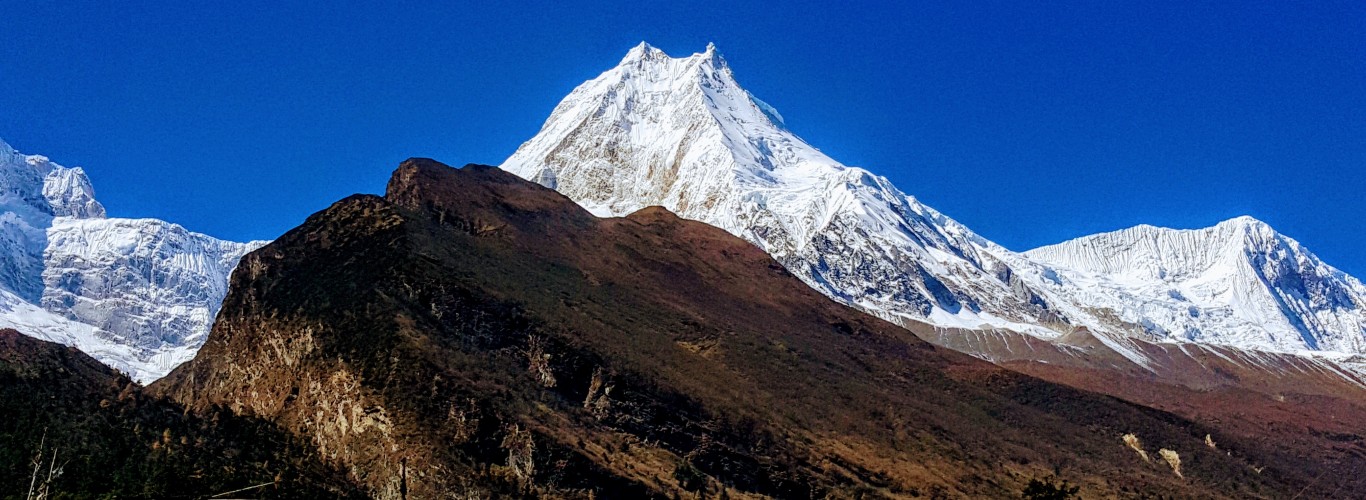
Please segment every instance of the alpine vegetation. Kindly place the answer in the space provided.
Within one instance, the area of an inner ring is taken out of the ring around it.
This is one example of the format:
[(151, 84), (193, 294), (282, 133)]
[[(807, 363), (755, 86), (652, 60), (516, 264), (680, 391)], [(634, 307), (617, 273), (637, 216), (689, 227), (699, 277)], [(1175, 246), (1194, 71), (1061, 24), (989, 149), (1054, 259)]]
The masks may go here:
[(1124, 434), (1122, 437), (1123, 442), (1132, 449), (1146, 462), (1150, 462), (1150, 459), (1147, 453), (1143, 448), (1142, 443), (1136, 435), (1129, 433), (1131, 434)]
[(1181, 469), (1181, 460), (1179, 454), (1175, 451), (1163, 448), (1159, 450), (1159, 454), (1172, 469), (1176, 476), (1184, 478)]

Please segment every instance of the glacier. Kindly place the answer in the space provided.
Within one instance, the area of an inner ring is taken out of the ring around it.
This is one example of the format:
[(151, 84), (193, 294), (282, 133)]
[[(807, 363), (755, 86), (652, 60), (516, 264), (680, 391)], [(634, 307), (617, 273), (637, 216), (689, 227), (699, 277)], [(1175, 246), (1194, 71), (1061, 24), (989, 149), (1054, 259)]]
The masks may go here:
[(886, 178), (836, 161), (796, 136), (775, 109), (740, 87), (730, 67), (713, 45), (687, 57), (672, 57), (642, 41), (614, 67), (577, 87), (556, 106), (540, 130), (501, 164), (505, 170), (561, 192), (598, 216), (623, 216), (647, 206), (660, 205), (681, 216), (718, 226), (761, 247), (805, 282), (833, 299), (895, 322), (921, 321), (956, 331), (1008, 329), (1055, 342), (1080, 331), (1144, 366), (1150, 362), (1131, 342), (1200, 343), (1263, 351), (1315, 354), (1334, 359), (1358, 359), (1366, 350), (1363, 308), (1366, 296), (1360, 282), (1324, 264), (1294, 241), (1251, 218), (1236, 218), (1206, 230), (1181, 232), (1145, 226), (1106, 235), (1098, 235), (1022, 253), (999, 246), (893, 186)]
[(1277, 352), (1326, 351), (1348, 353), (1366, 353), (1366, 287), (1360, 281), (1327, 264), (1297, 242), (1252, 217), (1241, 216), (1204, 229), (1178, 230), (1144, 225), (1109, 233), (1089, 236), (1025, 252), (1026, 257), (1053, 266), (1075, 291), (1077, 301), (1113, 310), (1122, 321), (1142, 326), (1144, 334), (1154, 338), (1250, 347)]
[(24, 334), (73, 346), (143, 383), (155, 380), (194, 355), (202, 344), (227, 290), (228, 277), (242, 256), (266, 243), (262, 241), (242, 243), (220, 240), (161, 220), (110, 218), (94, 196), (94, 190), (83, 168), (65, 168), (40, 155), (24, 155), (0, 140), (0, 268), (0, 327), (14, 328)]

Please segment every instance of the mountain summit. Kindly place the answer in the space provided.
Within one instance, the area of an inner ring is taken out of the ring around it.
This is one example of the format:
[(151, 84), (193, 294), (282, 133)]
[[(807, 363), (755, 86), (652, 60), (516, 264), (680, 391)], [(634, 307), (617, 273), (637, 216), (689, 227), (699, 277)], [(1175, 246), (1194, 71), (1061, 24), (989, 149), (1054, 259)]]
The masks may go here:
[(62, 167), (43, 156), (21, 154), (0, 140), (0, 286), (0, 328), (13, 328), (42, 339), (73, 346), (143, 382), (153, 380), (194, 355), (203, 340), (226, 292), (227, 277), (241, 256), (265, 242), (240, 243), (225, 241), (189, 231), (179, 225), (155, 219), (107, 218), (104, 206), (94, 199), (94, 190), (83, 169)]
[(505, 161), (501, 168), (562, 192), (598, 216), (627, 214), (657, 204), (687, 218), (718, 226), (761, 247), (808, 284), (835, 299), (893, 321), (923, 320), (940, 326), (973, 329), (1009, 328), (1051, 340), (1085, 326), (1100, 341), (1122, 350), (1126, 338), (1207, 342), (1261, 350), (1366, 352), (1366, 331), (1361, 307), (1366, 301), (1360, 282), (1324, 264), (1298, 244), (1249, 217), (1230, 220), (1209, 230), (1187, 233), (1144, 227), (1091, 237), (1022, 254), (1000, 247), (896, 188), (887, 179), (830, 158), (795, 135), (775, 109), (744, 90), (715, 48), (678, 59), (642, 42), (615, 67), (574, 89), (554, 110), (540, 131)]
[(1063, 270), (1062, 275), (1087, 292), (1078, 300), (1119, 311), (1122, 318), (1140, 324), (1155, 336), (1281, 351), (1320, 350), (1353, 353), (1366, 352), (1366, 285), (1324, 262), (1297, 242), (1252, 217), (1242, 216), (1203, 229), (1181, 230), (1144, 226), (1090, 236), (1029, 251), (1027, 257)]
[(618, 66), (579, 86), (556, 107), (538, 134), (506, 160), (501, 168), (564, 193), (598, 216), (624, 215), (657, 204), (685, 217), (718, 226), (763, 248), (808, 284), (841, 301), (892, 320), (929, 319), (937, 323), (964, 327), (995, 326), (1042, 330), (1034, 325), (1059, 321), (1057, 314), (994, 253), (1006, 252), (892, 186), (889, 181), (860, 168), (844, 166), (790, 132), (777, 110), (742, 89), (715, 46), (687, 57), (673, 58), (644, 43), (632, 49)]

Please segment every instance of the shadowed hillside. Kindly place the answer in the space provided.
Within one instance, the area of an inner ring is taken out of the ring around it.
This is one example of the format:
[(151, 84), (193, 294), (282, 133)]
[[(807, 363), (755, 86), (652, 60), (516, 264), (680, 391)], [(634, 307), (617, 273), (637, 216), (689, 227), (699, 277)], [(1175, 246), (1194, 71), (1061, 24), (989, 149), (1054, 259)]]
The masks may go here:
[[(278, 498), (355, 496), (355, 490), (342, 475), (322, 465), (313, 451), (283, 432), (262, 421), (210, 407), (192, 413), (175, 404), (147, 396), (138, 385), (76, 349), (28, 337), (13, 330), (0, 330), (0, 457), (0, 498), (26, 498), (29, 492), (55, 498), (199, 498), (249, 487), (250, 497)], [(34, 459), (40, 462), (35, 476)]]

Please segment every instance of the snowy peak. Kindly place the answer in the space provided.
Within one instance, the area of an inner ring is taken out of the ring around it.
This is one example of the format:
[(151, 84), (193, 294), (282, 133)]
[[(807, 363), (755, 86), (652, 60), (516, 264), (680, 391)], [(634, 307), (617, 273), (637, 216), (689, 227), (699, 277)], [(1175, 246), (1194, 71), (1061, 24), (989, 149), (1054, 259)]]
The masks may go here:
[(105, 209), (94, 197), (94, 190), (84, 170), (80, 168), (67, 168), (52, 162), (46, 157), (38, 155), (24, 155), (15, 150), (8, 144), (0, 139), (0, 184), (7, 198), (6, 209), (12, 210), (20, 209), (7, 202), (19, 202), (48, 215), (61, 217), (66, 216), (88, 218), (105, 217)]
[(0, 140), (0, 268), (0, 327), (12, 327), (28, 335), (73, 346), (143, 382), (157, 378), (196, 353), (226, 293), (227, 277), (242, 255), (260, 246), (265, 242), (239, 243), (215, 239), (160, 220), (107, 218), (83, 169), (63, 167), (42, 156), (21, 154)]
[(643, 41), (636, 46), (629, 50), (625, 56), (618, 65), (619, 67), (626, 66), (646, 61), (653, 61), (665, 59), (669, 57), (661, 50)]
[(638, 65), (642, 63), (655, 62), (663, 62), (669, 60), (675, 60), (697, 62), (717, 68), (725, 66), (724, 58), (720, 55), (714, 43), (708, 43), (704, 51), (680, 58), (674, 58), (670, 56), (661, 49), (653, 46), (643, 41), (628, 51), (619, 64), (618, 68)]
[(599, 216), (623, 216), (650, 205), (660, 205), (685, 218), (706, 222), (746, 239), (773, 255), (803, 280), (836, 299), (894, 320), (934, 318), (956, 326), (1026, 326), (1021, 320), (1056, 321), (1045, 300), (1034, 293), (991, 252), (1004, 251), (896, 189), (886, 179), (836, 161), (799, 138), (787, 127), (778, 111), (743, 89), (714, 45), (689, 57), (673, 58), (645, 43), (632, 49), (620, 64), (576, 88), (557, 106), (540, 131), (502, 164), (503, 169), (561, 192)]
[(1297, 243), (1251, 217), (1239, 217), (1202, 230), (1175, 230), (1144, 226), (1089, 237), (1020, 254), (996, 245), (868, 171), (839, 163), (797, 137), (774, 108), (743, 89), (715, 47), (678, 59), (642, 42), (616, 66), (581, 85), (558, 104), (539, 132), (504, 162), (503, 169), (561, 192), (598, 216), (622, 216), (656, 204), (681, 216), (720, 227), (759, 246), (814, 288), (839, 301), (894, 321), (921, 320), (942, 326), (972, 329), (1009, 328), (1050, 340), (1084, 326), (1104, 342), (1131, 336), (1151, 340), (1197, 341), (1276, 351), (1331, 350), (1366, 353), (1366, 293), (1359, 282), (1324, 264)]
[(1228, 270), (1253, 257), (1296, 260), (1314, 258), (1298, 242), (1280, 234), (1263, 222), (1248, 216), (1243, 216), (1221, 222), (1214, 226), (1200, 229), (1174, 229), (1144, 225), (1107, 233), (1092, 235), (1026, 252), (1027, 256), (1037, 261), (1078, 271), (1168, 280), (1181, 280), (1212, 271)]
[(104, 207), (93, 198), (94, 191), (83, 169), (62, 167), (42, 156), (22, 154), (0, 139), (0, 289), (7, 290), (26, 300), (37, 302), (42, 294), (43, 253), (47, 246), (47, 229), (57, 217), (101, 218), (105, 216)]
[(1144, 226), (1090, 236), (1026, 252), (1026, 257), (1055, 268), (1059, 274), (1078, 284), (1084, 301), (1092, 305), (1104, 304), (1126, 321), (1144, 326), (1152, 335), (1277, 351), (1326, 350), (1353, 353), (1366, 352), (1366, 285), (1327, 264), (1295, 240), (1281, 234), (1259, 220), (1244, 215), (1204, 229), (1183, 230)]
[(44, 182), (43, 194), (53, 211), (53, 216), (83, 218), (104, 218), (106, 214), (104, 206), (94, 199), (94, 190), (83, 169), (79, 167), (71, 168), (56, 167), (49, 171)]
[(1211, 228), (1213, 233), (1220, 235), (1233, 235), (1234, 239), (1241, 237), (1242, 241), (1248, 244), (1254, 244), (1279, 239), (1288, 239), (1278, 232), (1268, 224), (1250, 216), (1245, 215), (1222, 221)]
[(785, 130), (775, 110), (753, 98), (736, 83), (732, 73), (712, 44), (706, 51), (677, 59), (643, 42), (629, 51), (620, 64), (578, 87), (558, 105), (539, 133), (503, 164), (504, 169), (547, 186), (585, 195), (576, 200), (599, 215), (622, 215), (649, 205), (678, 206), (707, 211), (723, 200), (709, 199), (702, 189), (739, 183), (773, 183), (772, 171), (812, 158), (827, 168), (843, 168)]
[(1218, 223), (1217, 226), (1232, 226), (1259, 227), (1270, 228), (1270, 226), (1264, 222), (1249, 215), (1242, 215)]

